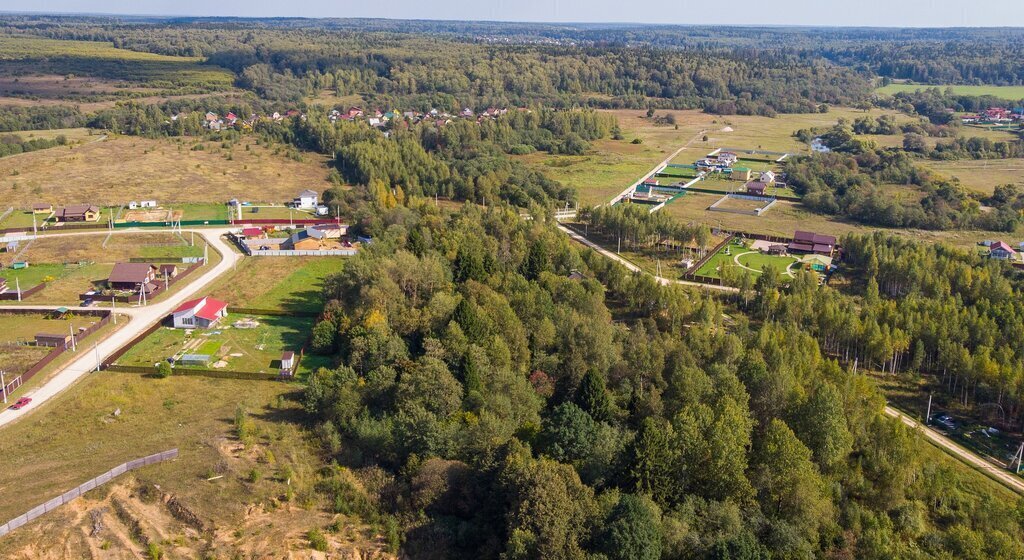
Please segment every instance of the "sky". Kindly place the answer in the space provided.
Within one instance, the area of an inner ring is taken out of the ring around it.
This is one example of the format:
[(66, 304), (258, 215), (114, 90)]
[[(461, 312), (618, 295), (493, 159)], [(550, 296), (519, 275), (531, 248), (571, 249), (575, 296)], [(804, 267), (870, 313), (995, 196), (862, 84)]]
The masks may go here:
[(371, 2), (346, 0), (32, 0), (0, 0), (0, 11), (23, 11), (61, 13), (269, 17), (282, 16), (305, 17), (366, 17), (400, 19), (470, 20), (549, 22), (586, 22), (769, 25), (864, 26), (897, 27), (1024, 26), (1024, 8), (1019, 0), (793, 0), (727, 0), (723, 2), (703, 0), (376, 0)]

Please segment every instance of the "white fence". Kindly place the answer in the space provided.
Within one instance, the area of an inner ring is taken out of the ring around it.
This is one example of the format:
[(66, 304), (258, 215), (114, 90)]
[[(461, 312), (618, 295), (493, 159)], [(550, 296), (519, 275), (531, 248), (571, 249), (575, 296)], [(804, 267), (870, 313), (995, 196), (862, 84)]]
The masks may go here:
[(357, 253), (357, 249), (332, 249), (328, 250), (249, 250), (249, 256), (291, 256), (295, 257), (300, 256), (353, 256)]
[(0, 537), (5, 536), (12, 531), (57, 508), (79, 497), (86, 492), (104, 484), (129, 471), (145, 466), (176, 458), (178, 454), (178, 448), (173, 449), (124, 463), (69, 491), (33, 508), (24, 514), (15, 518), (0, 526)]

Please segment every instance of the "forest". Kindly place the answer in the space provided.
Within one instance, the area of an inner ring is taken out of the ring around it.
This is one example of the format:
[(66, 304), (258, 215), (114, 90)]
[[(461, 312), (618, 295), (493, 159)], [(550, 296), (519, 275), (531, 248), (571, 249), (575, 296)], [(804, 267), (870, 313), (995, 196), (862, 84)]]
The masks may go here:
[[(659, 286), (647, 275), (633, 275), (595, 253), (582, 252), (544, 221), (523, 222), (510, 207), (466, 207), (451, 216), (418, 201), (384, 210), (366, 194), (374, 210), (359, 211), (360, 225), (376, 242), (326, 282), (327, 308), (313, 332), (317, 349), (338, 356), (338, 368), (320, 370), (310, 380), (304, 399), (326, 456), (380, 481), (374, 507), (400, 527), (402, 551), (416, 558), (907, 558), (1012, 558), (1024, 552), (1020, 509), (971, 488), (951, 464), (926, 459), (932, 451), (900, 423), (882, 416), (883, 398), (869, 379), (850, 370), (849, 361), (907, 376), (917, 367), (939, 373), (961, 355), (950, 385), (969, 399), (1001, 397), (1019, 415), (1019, 383), (989, 371), (1012, 373), (1015, 358), (1002, 323), (975, 330), (988, 320), (969, 311), (999, 293), (1012, 300), (1015, 287), (991, 264), (953, 295), (934, 284), (933, 261), (920, 262), (918, 275), (892, 277), (908, 261), (889, 238), (849, 239), (853, 274), (867, 276), (865, 292), (843, 294), (802, 273), (787, 286), (766, 271), (746, 304), (722, 300), (677, 286)], [(964, 279), (974, 262), (914, 245), (912, 253), (964, 268), (943, 278)], [(346, 491), (325, 484), (323, 490), (343, 510)], [(944, 317), (931, 323), (919, 314), (931, 306)], [(939, 326), (952, 321), (971, 321), (951, 330)], [(943, 310), (961, 304), (963, 314)]]

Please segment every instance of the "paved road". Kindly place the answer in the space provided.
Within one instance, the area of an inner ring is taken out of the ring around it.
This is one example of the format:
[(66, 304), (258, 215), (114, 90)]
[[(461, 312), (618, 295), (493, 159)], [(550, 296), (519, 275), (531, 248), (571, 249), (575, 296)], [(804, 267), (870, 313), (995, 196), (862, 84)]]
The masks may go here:
[[(30, 411), (56, 396), (97, 367), (97, 360), (101, 361), (129, 342), (147, 328), (167, 315), (177, 306), (186, 301), (223, 274), (231, 270), (242, 255), (236, 252), (220, 237), (231, 228), (197, 229), (194, 231), (207, 240), (211, 246), (219, 251), (223, 257), (219, 263), (202, 271), (200, 276), (158, 303), (142, 307), (117, 309), (118, 313), (130, 315), (132, 320), (97, 345), (87, 340), (78, 350), (77, 357), (40, 387), (23, 394), (33, 399), (28, 406), (19, 411), (3, 410), (0, 414), (0, 427), (25, 416)], [(95, 232), (73, 232), (45, 235), (49, 237), (59, 235), (106, 235), (107, 231)], [(115, 230), (116, 234), (132, 230)], [(17, 306), (22, 310), (28, 306)]]
[(900, 419), (903, 423), (915, 429), (921, 428), (924, 435), (933, 443), (948, 453), (957, 457), (971, 466), (981, 470), (1011, 490), (1024, 495), (1024, 480), (1001, 467), (965, 448), (933, 429), (920, 424), (917, 420), (894, 408), (886, 405), (885, 414)]

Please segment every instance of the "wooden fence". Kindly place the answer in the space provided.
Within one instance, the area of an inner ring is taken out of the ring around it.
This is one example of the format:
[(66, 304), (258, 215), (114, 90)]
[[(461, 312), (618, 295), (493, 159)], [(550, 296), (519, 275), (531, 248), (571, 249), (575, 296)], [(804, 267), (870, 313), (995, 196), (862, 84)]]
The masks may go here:
[[(29, 289), (21, 290), (20, 299), (23, 300), (45, 289), (47, 283), (41, 283)], [(5, 301), (15, 301), (19, 300), (18, 291), (10, 289), (10, 285), (8, 285), (8, 290), (0, 294), (0, 300)]]
[[(281, 378), (279, 373), (255, 372), (247, 372), (228, 370), (216, 370), (185, 367), (177, 367), (173, 369), (173, 376), (196, 376), (227, 379), (254, 380), (264, 380), (273, 381)], [(127, 373), (158, 374), (159, 370), (154, 366), (128, 366), (112, 364), (102, 368), (107, 371)]]
[(124, 463), (38, 506), (0, 526), (0, 537), (7, 535), (12, 531), (27, 524), (37, 518), (62, 506), (76, 499), (91, 490), (102, 485), (127, 472), (146, 466), (165, 461), (172, 460), (178, 457), (178, 449), (176, 448)]
[[(68, 350), (65, 346), (57, 346), (45, 356), (24, 372), (12, 380), (10, 384), (18, 386), (25, 383)], [(110, 322), (112, 315), (110, 311), (101, 310), (75, 311), (75, 313), (93, 316), (102, 316), (99, 321), (74, 336), (78, 345), (89, 336)], [(37, 314), (42, 311), (35, 309), (11, 309), (2, 311), (6, 314)], [(50, 310), (45, 310), (41, 312), (50, 312)]]
[(319, 317), (319, 312), (296, 310), (267, 309), (240, 307), (230, 307), (229, 310), (231, 314), (244, 314), (270, 316), (286, 316), (309, 317)]

